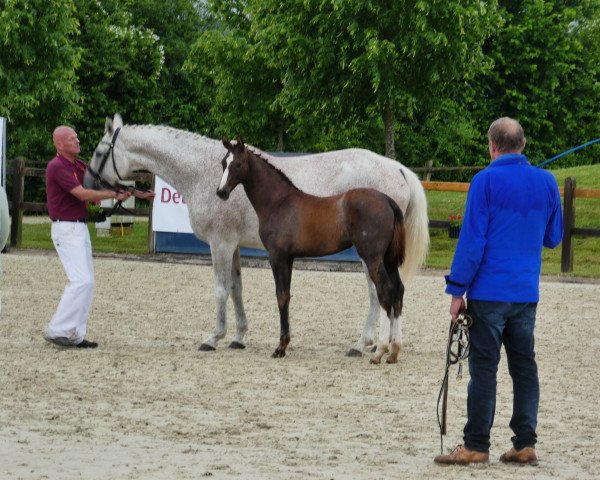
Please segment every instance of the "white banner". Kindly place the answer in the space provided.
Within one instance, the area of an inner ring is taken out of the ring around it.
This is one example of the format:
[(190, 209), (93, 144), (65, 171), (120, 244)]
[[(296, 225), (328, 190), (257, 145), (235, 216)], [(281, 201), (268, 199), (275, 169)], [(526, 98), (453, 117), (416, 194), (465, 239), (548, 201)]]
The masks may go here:
[(155, 190), (156, 194), (153, 202), (152, 223), (153, 231), (160, 232), (193, 233), (189, 220), (188, 209), (182, 196), (171, 186), (158, 176), (155, 176)]
[(6, 188), (6, 161), (7, 163), (6, 154), (7, 150), (6, 143), (6, 139), (7, 119), (4, 117), (0, 117), (0, 185)]

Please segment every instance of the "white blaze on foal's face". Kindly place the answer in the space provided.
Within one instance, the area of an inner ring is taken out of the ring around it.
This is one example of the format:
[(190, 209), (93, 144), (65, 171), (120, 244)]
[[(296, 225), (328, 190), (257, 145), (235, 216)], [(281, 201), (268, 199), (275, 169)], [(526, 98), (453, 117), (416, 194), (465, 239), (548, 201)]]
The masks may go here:
[(223, 173), (221, 181), (219, 186), (219, 190), (223, 190), (227, 182), (229, 175), (229, 168), (233, 159), (233, 155), (230, 154), (227, 158), (226, 161), (226, 166)]

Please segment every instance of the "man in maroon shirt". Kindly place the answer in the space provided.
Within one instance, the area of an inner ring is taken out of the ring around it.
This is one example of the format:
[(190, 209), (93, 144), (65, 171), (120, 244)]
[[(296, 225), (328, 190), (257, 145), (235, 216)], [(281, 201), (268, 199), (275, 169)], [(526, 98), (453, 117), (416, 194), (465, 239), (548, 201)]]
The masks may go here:
[(80, 143), (76, 132), (68, 126), (58, 126), (53, 133), (53, 141), (58, 155), (47, 164), (46, 174), (47, 208), (52, 222), (51, 233), (52, 239), (65, 271), (68, 281), (57, 309), (44, 334), (44, 338), (50, 342), (63, 347), (94, 348), (99, 344), (85, 339), (88, 317), (92, 305), (95, 282), (90, 238), (88, 228), (85, 222), (87, 217), (87, 203), (113, 198), (123, 201), (133, 194), (142, 198), (150, 198), (154, 195), (135, 191), (89, 190), (81, 185), (87, 165), (76, 157), (80, 151)]

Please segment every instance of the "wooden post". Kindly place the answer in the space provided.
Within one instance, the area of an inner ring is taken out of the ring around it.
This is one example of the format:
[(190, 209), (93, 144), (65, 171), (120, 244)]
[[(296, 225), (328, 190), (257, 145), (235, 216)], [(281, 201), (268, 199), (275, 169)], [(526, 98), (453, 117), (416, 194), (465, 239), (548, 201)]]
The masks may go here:
[(431, 181), (431, 175), (433, 164), (433, 160), (428, 160), (427, 162), (426, 160), (424, 167), (425, 167), (424, 176), (424, 180), (427, 181)]
[[(153, 206), (153, 200), (150, 200), (149, 205), (148, 231), (147, 238), (147, 245), (148, 253), (155, 253), (155, 237), (152, 226)], [(151, 190), (154, 190), (155, 186), (155, 175), (152, 175), (151, 186)]]
[(572, 229), (574, 228), (575, 220), (575, 209), (574, 200), (576, 184), (576, 181), (574, 177), (569, 177), (565, 179), (564, 190), (563, 222), (564, 228), (562, 243), (561, 264), (561, 273), (569, 273), (573, 271), (573, 252), (574, 248), (572, 240)]
[(24, 192), (24, 175), (25, 163), (23, 158), (17, 158), (14, 160), (13, 171), (13, 187), (11, 213), (11, 230), (10, 241), (11, 247), (19, 248), (21, 246), (22, 238), (22, 218), (23, 214), (22, 207)]

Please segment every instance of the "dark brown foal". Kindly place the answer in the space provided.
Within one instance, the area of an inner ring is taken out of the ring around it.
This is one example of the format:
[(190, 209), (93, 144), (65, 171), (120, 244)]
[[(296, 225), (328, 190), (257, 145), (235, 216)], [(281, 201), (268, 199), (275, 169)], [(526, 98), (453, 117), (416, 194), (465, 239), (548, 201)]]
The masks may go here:
[(223, 139), (223, 144), (233, 156), (223, 161), (224, 174), (217, 191), (219, 197), (226, 200), (235, 187), (241, 183), (258, 217), (260, 238), (269, 254), (269, 259), (276, 285), (276, 292), (280, 316), (280, 342), (272, 357), (284, 357), (290, 340), (289, 315), (290, 290), (293, 262), (296, 257), (312, 257), (333, 254), (355, 245), (358, 254), (366, 264), (370, 277), (375, 284), (382, 314), (387, 317), (389, 328), (382, 328), (376, 353), (371, 362), (379, 363), (383, 354), (390, 351), (387, 362), (395, 363), (400, 349), (399, 334), (399, 319), (402, 309), (404, 289), (398, 270), (404, 259), (405, 235), (402, 212), (395, 202), (385, 194), (372, 189), (352, 189), (342, 194), (329, 197), (319, 197), (307, 194), (296, 188), (288, 178), (264, 159), (247, 149), (239, 138), (234, 146), (227, 139)]

